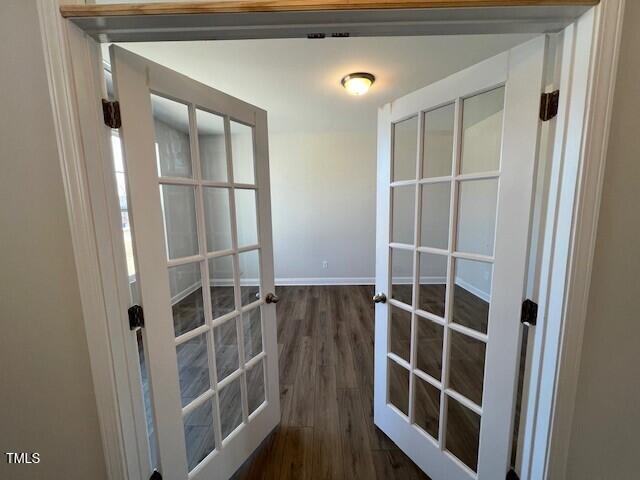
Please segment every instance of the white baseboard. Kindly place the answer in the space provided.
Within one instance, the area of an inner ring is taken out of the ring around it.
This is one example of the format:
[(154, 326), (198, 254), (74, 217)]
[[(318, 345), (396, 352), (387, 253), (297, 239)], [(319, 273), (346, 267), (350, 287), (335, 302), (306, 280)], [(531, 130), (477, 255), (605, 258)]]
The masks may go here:
[[(420, 285), (442, 284), (446, 284), (446, 276), (420, 276)], [(392, 279), (393, 284), (398, 285), (408, 285), (413, 284), (413, 277), (401, 276), (393, 276)]]
[[(311, 286), (334, 285), (375, 285), (375, 277), (303, 277), (299, 278), (275, 278), (275, 286)], [(490, 294), (457, 277), (456, 284), (476, 296), (487, 302), (490, 302)], [(201, 286), (199, 281), (181, 292), (171, 299), (172, 305), (178, 302), (186, 297)], [(442, 284), (446, 283), (446, 277), (433, 276), (425, 277), (420, 278), (421, 284)], [(211, 284), (218, 286), (233, 286), (233, 281), (226, 279), (211, 279)], [(397, 277), (393, 280), (395, 284), (411, 284), (413, 280), (408, 277)], [(254, 286), (258, 285), (258, 279), (242, 279), (240, 283), (244, 286)]]
[(462, 281), (459, 277), (455, 279), (455, 283), (460, 287), (466, 290), (472, 294), (478, 297), (487, 302), (490, 302), (490, 293), (484, 291), (463, 280)]
[(332, 285), (375, 285), (375, 277), (306, 277), (304, 278), (275, 278), (275, 286), (286, 286), (307, 285), (311, 286)]
[(198, 289), (202, 287), (202, 282), (196, 282), (177, 294), (171, 298), (171, 305), (174, 305), (182, 300)]
[[(275, 286), (294, 286), (339, 285), (375, 285), (375, 277), (313, 277), (291, 278), (281, 277), (283, 278), (275, 278)], [(218, 286), (233, 286), (233, 280), (227, 279), (210, 279), (211, 285)], [(258, 279), (254, 278), (240, 279), (240, 286), (256, 286), (259, 284)]]
[[(275, 278), (276, 286), (285, 286), (308, 285), (312, 286), (319, 285), (375, 285), (375, 277), (313, 277), (291, 278)], [(426, 276), (420, 278), (421, 284), (442, 284), (446, 283), (446, 277), (442, 276)], [(394, 277), (394, 284), (412, 284), (414, 280), (410, 277)]]

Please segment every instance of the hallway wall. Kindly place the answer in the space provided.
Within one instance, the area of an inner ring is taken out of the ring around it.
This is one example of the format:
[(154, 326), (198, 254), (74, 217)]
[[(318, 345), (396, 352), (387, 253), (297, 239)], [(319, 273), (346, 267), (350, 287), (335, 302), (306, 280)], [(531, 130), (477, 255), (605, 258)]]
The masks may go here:
[[(106, 469), (103, 455), (71, 239), (47, 80), (35, 0), (3, 0), (0, 9), (0, 30), (3, 40), (0, 44), (0, 102), (4, 108), (0, 120), (0, 290), (0, 319), (2, 326), (0, 344), (0, 478), (10, 480), (106, 479)], [(39, 452), (41, 460), (37, 465), (7, 465), (4, 452)]]
[[(376, 131), (365, 132), (281, 133), (270, 134), (271, 189), (276, 280), (321, 277), (328, 278), (355, 278), (374, 279), (376, 171)], [(328, 263), (326, 269), (322, 267), (325, 259)]]
[(587, 316), (566, 478), (570, 480), (611, 480), (637, 478), (640, 467), (640, 457), (638, 453), (638, 433), (640, 429), (640, 383), (638, 370), (640, 363), (640, 323), (638, 319), (637, 300), (640, 296), (640, 256), (638, 239), (640, 235), (640, 216), (638, 212), (638, 192), (640, 188), (640, 139), (638, 135), (640, 103), (640, 58), (637, 51), (640, 46), (640, 2), (629, 0), (626, 4), (619, 68), (617, 77), (610, 136)]

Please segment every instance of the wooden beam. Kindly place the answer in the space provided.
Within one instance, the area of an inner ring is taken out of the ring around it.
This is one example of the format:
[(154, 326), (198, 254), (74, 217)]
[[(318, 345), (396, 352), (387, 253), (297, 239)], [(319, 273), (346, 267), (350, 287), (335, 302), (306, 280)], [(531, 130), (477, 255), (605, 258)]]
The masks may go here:
[(220, 1), (145, 3), (86, 5), (62, 5), (59, 10), (64, 18), (157, 15), (177, 15), (254, 12), (287, 12), (306, 11), (408, 9), (472, 8), (489, 7), (564, 6), (590, 6), (598, 4), (600, 0), (328, 0), (222, 0)]

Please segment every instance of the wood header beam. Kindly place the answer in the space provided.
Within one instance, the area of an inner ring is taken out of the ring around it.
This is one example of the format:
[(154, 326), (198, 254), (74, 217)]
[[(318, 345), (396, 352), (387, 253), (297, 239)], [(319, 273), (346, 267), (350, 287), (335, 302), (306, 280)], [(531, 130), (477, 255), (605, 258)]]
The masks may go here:
[(416, 9), (467, 8), (494, 7), (591, 6), (598, 4), (600, 0), (395, 0), (283, 0), (223, 0), (219, 1), (185, 2), (76, 5), (64, 5), (60, 7), (61, 15), (66, 18), (97, 17), (172, 15), (259, 12), (289, 12), (345, 10)]

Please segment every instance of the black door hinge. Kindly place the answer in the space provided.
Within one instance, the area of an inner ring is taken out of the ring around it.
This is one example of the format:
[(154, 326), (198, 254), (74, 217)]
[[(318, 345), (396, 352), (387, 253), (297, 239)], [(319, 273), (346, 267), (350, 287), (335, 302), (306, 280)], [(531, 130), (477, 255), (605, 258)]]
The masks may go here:
[(109, 101), (102, 98), (103, 114), (104, 122), (109, 128), (117, 129), (121, 127), (121, 118), (120, 111), (119, 102), (115, 101)]
[(519, 476), (518, 475), (515, 471), (514, 469), (510, 469), (507, 473), (506, 478), (506, 480), (520, 480)]
[(536, 326), (537, 320), (538, 304), (527, 298), (522, 304), (521, 313), (521, 323), (532, 326)]
[(144, 327), (144, 316), (142, 307), (139, 305), (133, 305), (128, 309), (129, 325), (131, 330), (138, 328)]
[(550, 120), (556, 116), (558, 112), (559, 98), (560, 93), (559, 90), (555, 90), (555, 91), (547, 93), (543, 93), (541, 96), (540, 111), (540, 118), (542, 121), (546, 121)]
[(154, 470), (154, 471), (150, 477), (149, 480), (162, 480), (162, 475), (156, 470)]

